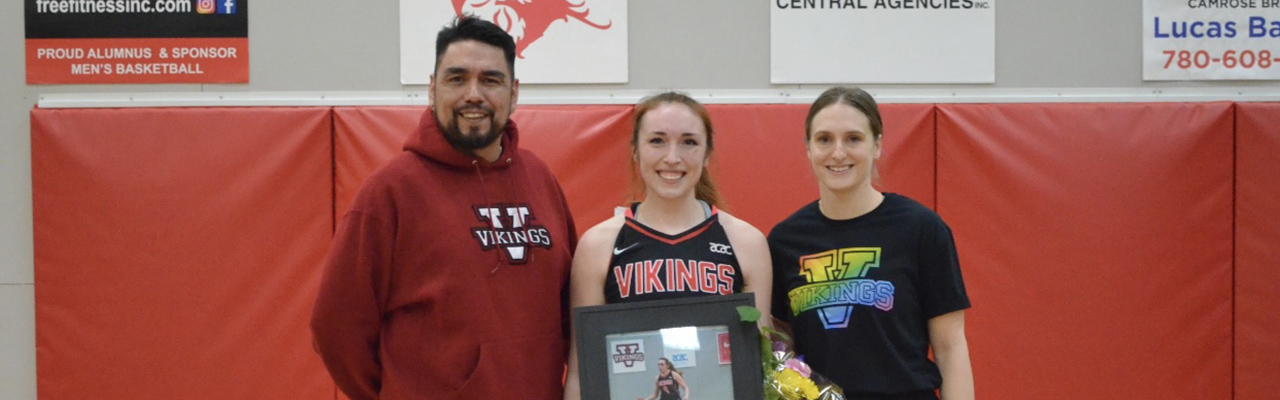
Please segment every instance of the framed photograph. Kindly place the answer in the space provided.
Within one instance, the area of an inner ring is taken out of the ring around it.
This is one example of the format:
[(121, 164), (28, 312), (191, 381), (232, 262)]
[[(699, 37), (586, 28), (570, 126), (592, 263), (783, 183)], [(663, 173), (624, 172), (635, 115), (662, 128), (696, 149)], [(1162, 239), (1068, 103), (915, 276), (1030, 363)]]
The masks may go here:
[(573, 309), (578, 353), (580, 386), (583, 399), (633, 400), (653, 397), (710, 400), (763, 399), (759, 334), (755, 322), (742, 322), (736, 307), (754, 305), (754, 295), (749, 292), (725, 296), (704, 296), (678, 299), (583, 307)]

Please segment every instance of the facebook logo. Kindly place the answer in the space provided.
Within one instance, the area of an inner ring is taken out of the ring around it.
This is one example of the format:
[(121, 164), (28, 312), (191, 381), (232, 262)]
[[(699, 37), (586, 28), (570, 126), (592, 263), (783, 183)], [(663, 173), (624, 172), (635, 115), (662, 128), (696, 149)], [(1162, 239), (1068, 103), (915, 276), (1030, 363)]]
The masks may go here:
[(216, 14), (235, 14), (237, 9), (236, 0), (214, 0), (217, 1)]

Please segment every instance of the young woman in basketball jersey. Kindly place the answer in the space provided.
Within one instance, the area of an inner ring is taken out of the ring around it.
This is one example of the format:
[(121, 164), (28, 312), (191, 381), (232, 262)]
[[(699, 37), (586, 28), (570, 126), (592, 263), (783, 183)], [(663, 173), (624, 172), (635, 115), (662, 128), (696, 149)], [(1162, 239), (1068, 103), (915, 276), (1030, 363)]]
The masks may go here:
[[(837, 87), (822, 93), (810, 108), (805, 125), (806, 152), (819, 186), (819, 199), (801, 208), (772, 229), (768, 238), (774, 268), (773, 315), (792, 329), (797, 351), (813, 369), (842, 387), (848, 399), (939, 399), (934, 391), (940, 388), (943, 400), (970, 400), (974, 398), (972, 374), (964, 330), (964, 312), (970, 305), (964, 286), (951, 231), (937, 214), (905, 196), (877, 191), (871, 184), (881, 152), (882, 122), (876, 101), (862, 89)], [(927, 357), (931, 348), (936, 362)]]
[[(754, 292), (757, 307), (766, 311), (770, 305), (771, 269), (767, 243), (762, 233), (751, 225), (718, 209), (719, 197), (707, 168), (714, 146), (714, 133), (709, 115), (701, 104), (684, 94), (669, 92), (647, 98), (636, 106), (633, 119), (632, 166), (643, 185), (643, 199), (585, 232), (580, 239), (574, 256), (570, 287), (571, 307), (696, 296)], [(565, 399), (579, 400), (576, 349), (572, 349)]]
[(689, 390), (680, 372), (674, 368), (669, 360), (665, 357), (658, 360), (659, 373), (655, 382), (655, 390), (652, 396), (644, 398), (637, 398), (637, 400), (689, 400)]

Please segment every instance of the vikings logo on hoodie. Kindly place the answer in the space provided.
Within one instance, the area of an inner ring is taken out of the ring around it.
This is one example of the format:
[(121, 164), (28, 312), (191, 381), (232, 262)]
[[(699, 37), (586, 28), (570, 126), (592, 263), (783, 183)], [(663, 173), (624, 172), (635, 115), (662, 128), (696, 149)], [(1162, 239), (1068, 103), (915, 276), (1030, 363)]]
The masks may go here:
[(486, 226), (472, 228), (473, 235), (483, 250), (488, 251), (499, 247), (503, 249), (503, 253), (511, 264), (525, 264), (530, 247), (541, 247), (548, 250), (551, 246), (551, 237), (545, 226), (532, 223), (537, 220), (527, 204), (494, 204), (473, 206), (478, 221), (485, 222)]

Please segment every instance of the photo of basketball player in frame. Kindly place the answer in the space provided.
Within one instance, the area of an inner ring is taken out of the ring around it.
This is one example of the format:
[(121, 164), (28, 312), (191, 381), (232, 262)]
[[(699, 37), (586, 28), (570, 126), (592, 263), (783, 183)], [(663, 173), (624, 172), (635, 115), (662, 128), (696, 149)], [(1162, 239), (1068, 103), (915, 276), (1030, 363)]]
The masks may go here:
[[(650, 398), (665, 391), (683, 396), (687, 390), (691, 400), (761, 399), (763, 395), (759, 335), (755, 322), (742, 322), (736, 307), (754, 305), (754, 294), (742, 293), (725, 296), (708, 296), (679, 299), (582, 307), (573, 310), (578, 350), (580, 386), (583, 399), (632, 400)], [(722, 358), (727, 352), (730, 362), (724, 363)]]

